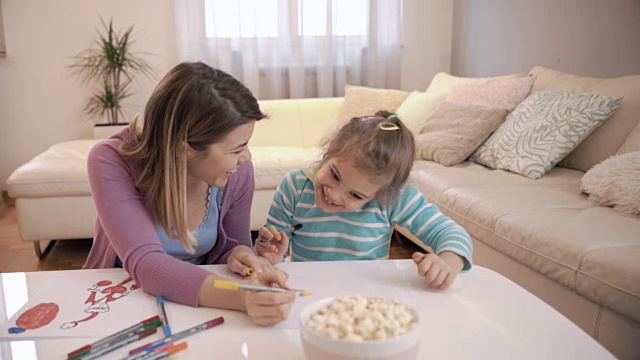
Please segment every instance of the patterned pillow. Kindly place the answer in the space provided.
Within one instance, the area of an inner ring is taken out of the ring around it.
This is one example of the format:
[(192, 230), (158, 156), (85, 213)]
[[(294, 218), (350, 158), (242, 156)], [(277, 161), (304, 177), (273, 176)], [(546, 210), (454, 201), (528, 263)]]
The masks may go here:
[(620, 106), (622, 98), (591, 94), (581, 94), (570, 92), (551, 90), (536, 91), (523, 101), (507, 118), (503, 125), (484, 143), (477, 149), (470, 160), (494, 169), (506, 169), (533, 179), (540, 178), (573, 150), (595, 129), (599, 126)]

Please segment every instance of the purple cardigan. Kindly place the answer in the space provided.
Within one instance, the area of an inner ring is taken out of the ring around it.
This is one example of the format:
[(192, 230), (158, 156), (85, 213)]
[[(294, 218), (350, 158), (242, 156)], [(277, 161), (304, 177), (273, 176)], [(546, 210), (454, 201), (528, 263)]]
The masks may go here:
[[(195, 265), (175, 258), (165, 253), (156, 231), (154, 223), (145, 206), (144, 194), (135, 187), (134, 180), (141, 171), (139, 161), (121, 155), (118, 151), (121, 144), (131, 142), (133, 138), (126, 129), (107, 140), (97, 144), (91, 150), (88, 157), (88, 172), (90, 185), (98, 216), (95, 229), (94, 242), (83, 269), (110, 268), (114, 267), (117, 255), (122, 261), (123, 266), (144, 291), (154, 295), (160, 295), (172, 301), (197, 307), (200, 289), (204, 280), (212, 273)], [(228, 182), (224, 190), (218, 225), (218, 238), (214, 248), (207, 254), (206, 264), (226, 263), (231, 252), (237, 245), (251, 246), (250, 223), (250, 213), (254, 190), (254, 175), (251, 161), (240, 166)]]

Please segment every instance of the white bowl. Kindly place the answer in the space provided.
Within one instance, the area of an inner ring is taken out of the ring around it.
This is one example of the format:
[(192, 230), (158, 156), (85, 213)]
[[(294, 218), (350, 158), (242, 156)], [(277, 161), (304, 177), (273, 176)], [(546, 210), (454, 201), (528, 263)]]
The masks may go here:
[(421, 339), (421, 328), (417, 312), (409, 306), (406, 307), (414, 314), (419, 324), (406, 333), (392, 339), (355, 341), (339, 339), (333, 339), (314, 330), (308, 324), (309, 317), (319, 310), (328, 306), (335, 298), (328, 298), (311, 303), (303, 308), (300, 314), (300, 325), (301, 337), (306, 358), (310, 360), (323, 360), (327, 359), (338, 360), (363, 360), (367, 359), (384, 360), (409, 360), (417, 358)]

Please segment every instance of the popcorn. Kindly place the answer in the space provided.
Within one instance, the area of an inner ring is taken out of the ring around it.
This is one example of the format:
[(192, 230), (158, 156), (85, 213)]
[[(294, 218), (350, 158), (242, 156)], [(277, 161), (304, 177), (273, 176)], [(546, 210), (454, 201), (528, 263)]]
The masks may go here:
[(343, 296), (334, 300), (326, 307), (317, 311), (309, 317), (307, 325), (315, 331), (333, 339), (338, 339), (359, 342), (370, 340), (377, 340), (388, 339), (400, 336), (417, 326), (417, 320), (413, 313), (402, 303), (382, 298), (374, 298), (368, 299), (359, 295)]

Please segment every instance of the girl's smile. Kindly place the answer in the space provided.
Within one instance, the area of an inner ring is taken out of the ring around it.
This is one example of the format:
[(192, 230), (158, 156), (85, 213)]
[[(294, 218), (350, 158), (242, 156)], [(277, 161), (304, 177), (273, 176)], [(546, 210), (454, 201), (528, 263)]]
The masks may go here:
[(323, 163), (317, 172), (314, 183), (316, 204), (321, 209), (326, 212), (347, 212), (357, 210), (375, 198), (382, 185), (379, 178), (374, 177), (366, 173), (355, 166), (355, 162), (347, 157), (342, 156), (328, 159)]

